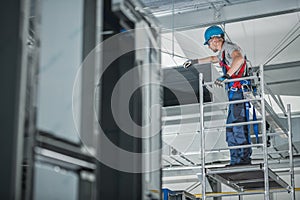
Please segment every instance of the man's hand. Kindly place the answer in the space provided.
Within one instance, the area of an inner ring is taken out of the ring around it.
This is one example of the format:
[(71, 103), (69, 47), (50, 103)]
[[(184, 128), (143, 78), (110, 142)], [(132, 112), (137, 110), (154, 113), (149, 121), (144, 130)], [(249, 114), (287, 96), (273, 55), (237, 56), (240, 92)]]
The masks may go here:
[(222, 76), (217, 79), (216, 80), (214, 83), (217, 87), (223, 87), (223, 82), (230, 78), (231, 77), (227, 74), (226, 74)]
[(183, 67), (186, 68), (187, 68), (194, 64), (198, 63), (198, 59), (191, 59), (187, 60), (185, 63), (184, 61)]

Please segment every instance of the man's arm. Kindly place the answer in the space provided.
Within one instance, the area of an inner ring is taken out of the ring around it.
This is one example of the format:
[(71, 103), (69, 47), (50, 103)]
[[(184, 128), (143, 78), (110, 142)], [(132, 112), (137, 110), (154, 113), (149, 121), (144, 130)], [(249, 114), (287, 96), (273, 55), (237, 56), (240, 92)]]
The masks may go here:
[(198, 63), (210, 63), (208, 62), (214, 63), (218, 63), (219, 61), (218, 57), (216, 56), (211, 56), (207, 57), (198, 59)]
[(240, 68), (244, 62), (244, 58), (240, 51), (238, 50), (234, 50), (231, 55), (233, 60), (229, 70), (227, 72), (228, 75), (231, 76), (240, 69)]
[(201, 63), (199, 64), (206, 63), (210, 63), (208, 62), (215, 63), (219, 62), (218, 57), (216, 56), (210, 56), (208, 57), (198, 59), (188, 60), (183, 64), (183, 67), (186, 68), (190, 67), (191, 65)]

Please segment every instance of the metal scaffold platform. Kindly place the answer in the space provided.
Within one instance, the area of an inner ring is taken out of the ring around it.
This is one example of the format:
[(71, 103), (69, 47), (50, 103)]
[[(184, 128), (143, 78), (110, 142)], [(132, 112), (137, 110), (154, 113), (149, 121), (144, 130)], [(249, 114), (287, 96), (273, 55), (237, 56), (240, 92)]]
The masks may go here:
[[(264, 170), (262, 164), (256, 164), (252, 165), (235, 166), (220, 168), (221, 167), (207, 169), (206, 172), (207, 175), (232, 188), (239, 192), (244, 192), (256, 190), (264, 190)], [(274, 172), (270, 169), (268, 169), (269, 180), (269, 184), (270, 190), (276, 190), (289, 191), (290, 189), (288, 184), (283, 180)]]
[[(289, 104), (287, 107), (287, 112), (284, 112), (287, 117), (287, 127), (279, 121), (277, 115), (265, 100), (265, 92), (266, 86), (264, 82), (263, 66), (261, 66), (255, 75), (243, 78), (233, 79), (226, 81), (229, 82), (244, 80), (250, 80), (256, 83), (257, 88), (257, 92), (248, 92), (248, 94), (244, 94), (245, 99), (241, 100), (213, 103), (215, 102), (204, 103), (203, 98), (199, 98), (200, 122), (200, 131), (199, 131), (201, 139), (200, 148), (201, 172), (197, 175), (201, 177), (202, 191), (201, 198), (204, 200), (209, 197), (236, 195), (264, 194), (264, 200), (271, 200), (270, 193), (277, 192), (289, 192), (291, 200), (295, 199), (294, 167), (293, 164), (293, 149), (291, 127), (291, 109)], [(249, 165), (226, 166), (224, 167), (210, 168), (206, 166), (206, 154), (210, 152), (206, 147), (205, 141), (207, 133), (209, 130), (233, 126), (249, 125), (251, 124), (259, 124), (262, 141), (255, 144), (228, 147), (227, 149), (231, 149), (257, 147), (261, 149), (262, 157), (261, 163)], [(208, 107), (233, 104), (241, 103), (244, 102), (249, 102), (257, 109), (261, 116), (257, 120), (253, 119), (246, 122), (227, 124), (219, 126), (208, 126), (204, 123), (205, 119), (203, 116), (205, 116), (204, 108)], [(269, 157), (267, 140), (270, 134), (283, 134), (288, 141), (288, 149), (290, 182), (288, 183), (278, 176), (269, 166)], [(217, 194), (211, 194), (207, 193), (207, 187), (206, 180), (209, 178), (226, 185), (232, 188), (236, 193), (225, 194), (221, 192)], [(199, 97), (203, 97), (203, 87), (209, 87), (214, 83), (212, 82), (204, 83), (202, 72), (199, 75)], [(267, 133), (266, 126), (268, 122), (272, 127), (273, 133)], [(281, 109), (285, 111), (284, 107), (280, 101), (277, 101)]]

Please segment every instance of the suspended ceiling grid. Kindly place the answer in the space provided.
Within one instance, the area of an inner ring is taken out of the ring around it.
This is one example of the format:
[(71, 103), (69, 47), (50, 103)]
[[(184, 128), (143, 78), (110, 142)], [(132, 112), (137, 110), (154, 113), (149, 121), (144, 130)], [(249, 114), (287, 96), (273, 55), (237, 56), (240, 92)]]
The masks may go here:
[(173, 12), (173, 7), (175, 13), (180, 13), (190, 11), (199, 11), (209, 9), (217, 9), (226, 6), (239, 4), (249, 2), (252, 0), (161, 0), (141, 0), (144, 5), (146, 9), (150, 10), (153, 14), (155, 16), (167, 15), (171, 15)]
[(300, 11), (300, 0), (284, 0), (286, 1), (278, 0), (235, 0), (237, 1), (229, 0), (208, 0), (188, 1), (184, 0), (180, 1), (174, 0), (174, 2), (169, 0), (158, 1), (142, 0), (145, 9), (158, 19), (159, 22), (164, 31), (181, 30), (187, 30), (206, 26), (219, 23), (229, 23), (258, 18)]
[[(159, 20), (158, 21), (163, 29), (163, 31), (178, 30), (196, 28), (193, 26), (200, 27), (204, 25), (204, 24), (211, 23), (211, 19), (207, 20), (206, 16), (211, 16), (213, 19), (213, 21), (217, 21), (222, 18), (221, 14), (222, 8), (230, 6), (245, 4), (244, 3), (258, 1), (256, 0), (195, 0), (161, 0), (163, 1), (155, 0), (141, 0), (144, 5), (144, 9), (146, 10)], [(190, 14), (197, 14), (191, 17)]]

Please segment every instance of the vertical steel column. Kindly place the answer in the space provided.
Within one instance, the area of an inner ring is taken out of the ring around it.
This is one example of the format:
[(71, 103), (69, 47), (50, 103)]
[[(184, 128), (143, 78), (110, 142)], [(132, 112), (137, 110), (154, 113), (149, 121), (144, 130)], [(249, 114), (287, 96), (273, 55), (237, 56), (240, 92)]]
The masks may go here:
[[(210, 186), (211, 186), (212, 192), (217, 193), (223, 192), (222, 191), (222, 187), (221, 182), (217, 181), (214, 179), (208, 176), (207, 179)], [(219, 197), (213, 197), (213, 200), (222, 200), (222, 197), (218, 196)]]
[(201, 151), (200, 155), (202, 171), (202, 200), (205, 200), (206, 198), (206, 179), (205, 160), (205, 140), (204, 125), (204, 121), (203, 102), (203, 74), (201, 73), (199, 73), (199, 107), (200, 117), (199, 115), (200, 123), (199, 127), (200, 131), (201, 139), (200, 149)]
[(264, 78), (263, 65), (260, 65), (260, 77), (261, 95), (262, 99), (261, 103), (262, 111), (262, 130), (263, 148), (263, 157), (264, 163), (263, 167), (264, 173), (265, 191), (265, 200), (269, 200), (270, 194), (269, 182), (268, 169), (268, 159), (267, 142), (266, 125), (265, 100), (264, 80)]
[(26, 120), (26, 89), (28, 85), (27, 75), (28, 63), (28, 56), (29, 50), (28, 46), (29, 32), (28, 34), (31, 3), (29, 0), (12, 0), (8, 1), (2, 1), (0, 6), (1, 20), (1, 27), (0, 36), (1, 40), (0, 51), (1, 64), (0, 83), (1, 98), (0, 99), (0, 127), (1, 131), (0, 138), (1, 143), (0, 148), (1, 165), (0, 166), (0, 193), (1, 199), (12, 200), (17, 200), (22, 199), (22, 179), (24, 139), (25, 130), (24, 127)]
[(294, 172), (293, 155), (293, 150), (292, 135), (292, 131), (291, 114), (291, 105), (289, 104), (287, 105), (288, 123), (288, 130), (289, 154), (290, 173), (290, 177), (291, 195), (291, 199), (294, 200), (295, 200), (295, 187)]

